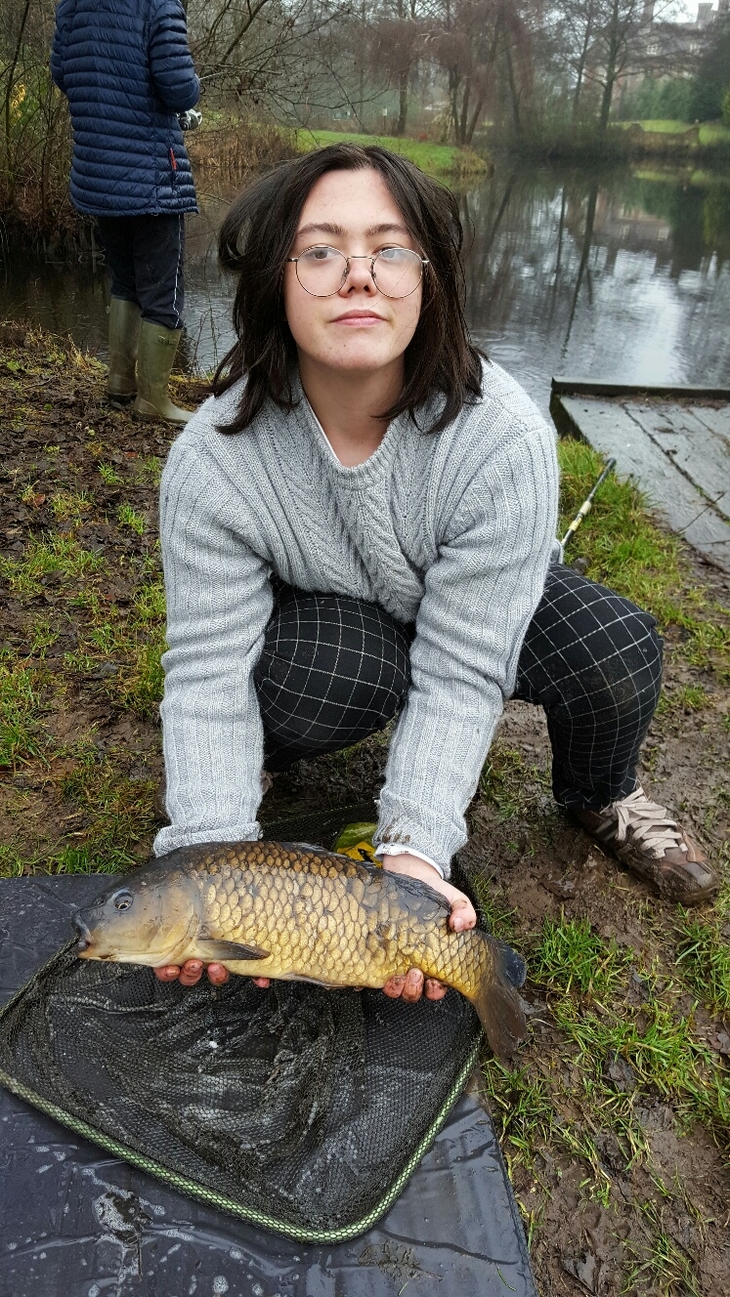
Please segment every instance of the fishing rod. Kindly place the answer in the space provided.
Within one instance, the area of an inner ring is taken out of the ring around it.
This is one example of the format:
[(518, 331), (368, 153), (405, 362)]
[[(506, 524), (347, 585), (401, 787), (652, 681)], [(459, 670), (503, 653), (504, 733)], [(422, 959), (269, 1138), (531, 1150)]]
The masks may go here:
[(564, 548), (575, 533), (583, 520), (591, 510), (594, 498), (601, 485), (616, 465), (616, 458), (612, 457), (608, 462), (572, 521), (560, 543)]

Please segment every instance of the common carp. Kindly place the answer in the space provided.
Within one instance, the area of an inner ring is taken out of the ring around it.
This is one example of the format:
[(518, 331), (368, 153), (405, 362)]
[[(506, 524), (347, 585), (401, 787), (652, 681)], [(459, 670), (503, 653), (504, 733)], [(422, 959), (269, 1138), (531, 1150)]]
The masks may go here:
[(524, 982), (525, 964), (512, 949), (477, 928), (456, 933), (448, 927), (449, 906), (444, 897), (420, 881), (306, 845), (257, 841), (184, 848), (150, 863), (115, 885), (74, 917), (80, 957), (154, 966), (181, 964), (188, 958), (219, 962), (235, 974), (310, 981), (331, 987), (382, 987), (388, 979), (413, 967), (461, 992), (475, 1007), (494, 1053), (509, 1057), (526, 1034), (526, 1023), (516, 987)]

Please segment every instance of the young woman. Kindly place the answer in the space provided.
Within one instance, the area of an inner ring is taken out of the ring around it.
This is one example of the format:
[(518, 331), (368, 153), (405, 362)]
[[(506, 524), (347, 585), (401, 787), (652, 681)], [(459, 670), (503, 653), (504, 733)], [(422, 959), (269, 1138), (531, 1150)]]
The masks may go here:
[[(554, 796), (576, 819), (665, 895), (690, 903), (713, 894), (716, 875), (665, 809), (648, 800), (636, 780), (635, 763), (660, 693), (661, 647), (650, 615), (561, 565), (556, 530), (558, 479), (554, 435), (516, 382), (472, 347), (462, 314), (461, 233), (455, 199), (407, 161), (381, 148), (334, 145), (287, 164), (246, 191), (228, 214), (220, 237), (221, 263), (241, 276), (233, 311), (238, 341), (218, 371), (214, 396), (200, 408), (172, 449), (163, 475), (161, 529), (169, 617), (163, 719), (169, 824), (155, 838), (157, 855), (188, 844), (257, 838), (262, 771), (283, 769), (298, 758), (350, 745), (398, 716), (389, 751), (376, 840), (384, 868), (423, 879), (449, 898), (454, 930), (474, 926), (473, 906), (448, 882), (450, 859), (466, 839), (465, 816), (506, 697), (516, 696), (545, 706), (553, 750)], [(414, 970), (385, 989), (411, 1000), (423, 993), (423, 975)], [(157, 971), (191, 984), (202, 975), (199, 960)], [(210, 980), (225, 980), (225, 969), (210, 964)], [(444, 989), (431, 982), (425, 994), (438, 999)]]

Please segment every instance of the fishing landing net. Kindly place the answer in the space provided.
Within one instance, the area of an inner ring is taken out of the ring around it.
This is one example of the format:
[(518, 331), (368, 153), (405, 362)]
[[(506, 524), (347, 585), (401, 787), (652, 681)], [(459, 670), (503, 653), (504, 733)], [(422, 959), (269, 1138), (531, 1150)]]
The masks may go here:
[[(309, 984), (273, 982), (268, 992), (235, 975), (220, 988), (203, 981), (191, 989), (159, 982), (150, 968), (77, 960), (71, 943), (51, 959), (0, 1013), (0, 1082), (28, 1102), (118, 1156), (193, 1197), (302, 1242), (341, 1242), (369, 1229), (400, 1193), (464, 1086), (478, 1051), (481, 1027), (469, 1003), (453, 990), (441, 1001), (406, 1004), (375, 991), (328, 991)], [(316, 842), (331, 847), (346, 819), (372, 819), (372, 806), (266, 825), (267, 838)]]

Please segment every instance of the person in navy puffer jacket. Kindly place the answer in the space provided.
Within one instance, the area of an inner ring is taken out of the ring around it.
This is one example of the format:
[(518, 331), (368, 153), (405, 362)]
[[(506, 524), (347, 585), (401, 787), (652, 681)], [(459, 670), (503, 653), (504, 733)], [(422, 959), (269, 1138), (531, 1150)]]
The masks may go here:
[(191, 167), (184, 145), (180, 118), (198, 102), (200, 85), (188, 46), (185, 15), (180, 0), (62, 0), (57, 9), (51, 66), (54, 82), (68, 98), (73, 128), (71, 198), (78, 211), (96, 216), (112, 279), (110, 311), (108, 395), (113, 402), (135, 400), (134, 411), (141, 418), (162, 418), (177, 424), (185, 423), (191, 413), (172, 404), (167, 395), (167, 385), (182, 328), (184, 231), (184, 213), (198, 211)]

